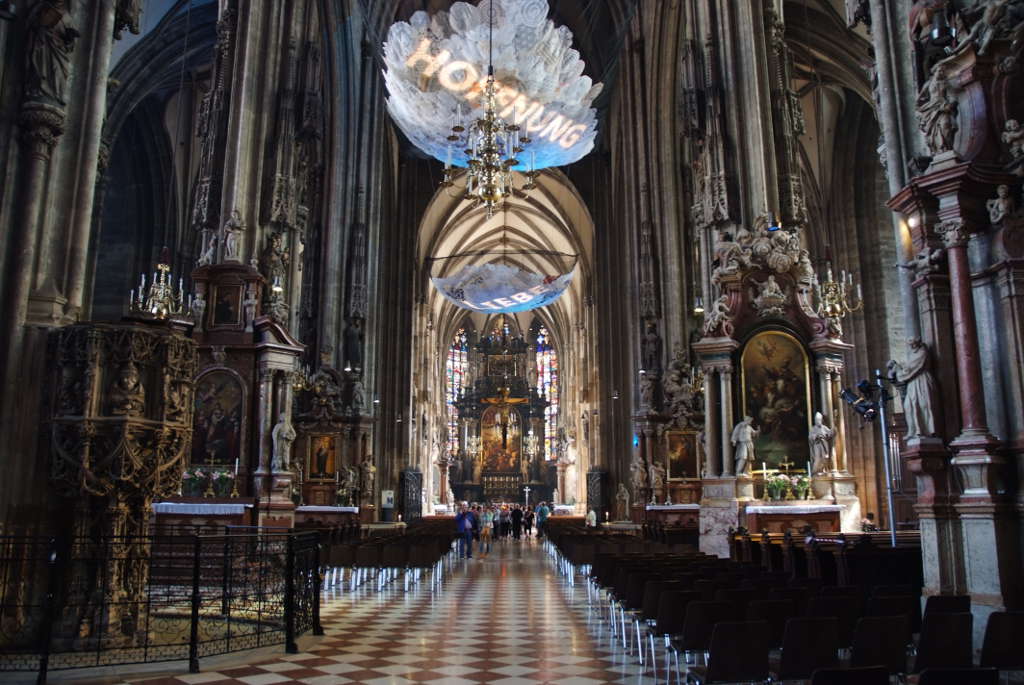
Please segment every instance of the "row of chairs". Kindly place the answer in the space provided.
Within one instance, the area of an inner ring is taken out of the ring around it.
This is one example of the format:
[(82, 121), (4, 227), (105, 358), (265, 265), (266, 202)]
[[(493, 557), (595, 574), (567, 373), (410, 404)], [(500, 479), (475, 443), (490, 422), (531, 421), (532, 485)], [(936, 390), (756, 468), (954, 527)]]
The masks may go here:
[(433, 588), (440, 585), (454, 562), (455, 531), (452, 521), (434, 521), (415, 522), (402, 533), (396, 532), (367, 539), (357, 538), (326, 545), (326, 559), (325, 588), (336, 588), (346, 585), (351, 592), (367, 582), (373, 582), (378, 590), (401, 577), (406, 591), (411, 583), (418, 583), (428, 576)]
[[(686, 675), (692, 680), (713, 682), (738, 669), (768, 674), (768, 652), (781, 649), (774, 671), (783, 678), (809, 678), (816, 669), (837, 667), (841, 652), (852, 667), (882, 666), (888, 674), (917, 673), (938, 668), (970, 668), (972, 656), (970, 598), (935, 596), (928, 599), (923, 629), (918, 588), (906, 585), (863, 587), (822, 586), (816, 579), (791, 580), (783, 573), (764, 572), (759, 564), (745, 564), (705, 556), (693, 550), (677, 552), (626, 551), (622, 547), (611, 553), (595, 551), (589, 566), (567, 556), (614, 540), (601, 541), (597, 535), (563, 530), (551, 539), (557, 563), (564, 574), (573, 576), (580, 568), (588, 574), (588, 600), (605, 595), (608, 620), (613, 632), (631, 652), (634, 644), (641, 665), (647, 656), (657, 678), (657, 643), (664, 643), (666, 679), (673, 665), (678, 679), (680, 650), (693, 663)], [(983, 649), (982, 666), (1011, 669), (1021, 660), (1010, 647), (1009, 636), (1024, 627), (1019, 613), (993, 614)], [(908, 661), (908, 648), (913, 652), (912, 633), (922, 631), (913, 661)], [(745, 631), (757, 632), (757, 641), (739, 635)], [(715, 634), (720, 625), (725, 633), (716, 641)]]

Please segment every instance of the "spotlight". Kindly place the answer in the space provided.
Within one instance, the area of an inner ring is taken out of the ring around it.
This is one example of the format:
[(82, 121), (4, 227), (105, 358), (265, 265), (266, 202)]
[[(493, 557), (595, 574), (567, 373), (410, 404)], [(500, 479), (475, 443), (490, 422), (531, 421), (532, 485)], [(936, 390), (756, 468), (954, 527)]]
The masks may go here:
[(773, 213), (769, 213), (769, 221), (767, 230), (770, 232), (775, 232), (781, 229), (781, 225)]
[(874, 389), (867, 380), (861, 380), (857, 385), (857, 389), (862, 393), (859, 396), (848, 388), (844, 388), (840, 393), (841, 398), (848, 404), (860, 415), (862, 424), (873, 421), (877, 417), (878, 411), (878, 404), (873, 398)]
[(705, 311), (704, 309), (702, 297), (696, 294), (694, 303), (693, 312), (696, 315), (703, 315)]
[(275, 276), (272, 285), (272, 291), (276, 293), (280, 293), (284, 291), (281, 281), (280, 276)]

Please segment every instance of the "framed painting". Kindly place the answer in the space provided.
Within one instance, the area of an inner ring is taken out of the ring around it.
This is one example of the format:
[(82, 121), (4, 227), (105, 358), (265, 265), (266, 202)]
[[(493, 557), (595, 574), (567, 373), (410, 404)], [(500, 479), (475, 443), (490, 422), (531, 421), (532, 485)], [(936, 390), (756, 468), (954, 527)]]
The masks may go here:
[(334, 481), (336, 472), (340, 469), (337, 457), (337, 435), (322, 435), (314, 434), (309, 436), (309, 462), (307, 466), (307, 472), (310, 480)]
[[(752, 417), (752, 424), (759, 432), (754, 441), (753, 464), (764, 462), (779, 469), (784, 462), (802, 465), (809, 459), (808, 433), (811, 425), (810, 398), (810, 371), (808, 355), (802, 343), (789, 333), (776, 330), (766, 330), (750, 338), (744, 347), (741, 356), (742, 407), (744, 415)], [(737, 422), (743, 417), (736, 417)]]
[(695, 431), (666, 431), (666, 448), (668, 460), (668, 480), (682, 480), (699, 477), (700, 467), (698, 462), (696, 441), (697, 437)]
[(521, 422), (518, 410), (511, 408), (490, 407), (483, 412), (481, 419), (482, 469), (486, 472), (513, 472), (518, 470), (521, 447)]
[(226, 371), (213, 371), (200, 377), (196, 383), (191, 464), (197, 465), (211, 464), (215, 465), (232, 466), (240, 456), (244, 413), (242, 382), (233, 374)]
[(241, 303), (242, 289), (241, 285), (218, 285), (214, 291), (214, 301), (212, 326), (236, 326), (241, 325)]

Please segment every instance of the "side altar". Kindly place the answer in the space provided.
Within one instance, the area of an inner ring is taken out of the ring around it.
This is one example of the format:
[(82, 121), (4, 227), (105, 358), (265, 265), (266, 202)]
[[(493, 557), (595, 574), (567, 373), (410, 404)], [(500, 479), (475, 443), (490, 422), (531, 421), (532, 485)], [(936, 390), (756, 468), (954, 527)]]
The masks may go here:
[[(702, 338), (692, 345), (703, 372), (704, 415), (700, 548), (723, 557), (729, 555), (728, 530), (744, 526), (752, 530), (812, 526), (822, 533), (829, 529), (858, 530), (862, 515), (847, 454), (848, 442), (841, 393), (845, 356), (853, 347), (842, 340), (842, 318), (861, 307), (859, 288), (854, 296), (852, 280), (844, 273), (835, 274), (827, 258), (820, 276), (816, 273), (798, 227), (783, 227), (767, 216), (758, 220), (752, 231), (739, 226), (717, 228), (711, 282), (716, 294), (705, 315)], [(778, 489), (785, 488), (788, 499), (779, 498)]]

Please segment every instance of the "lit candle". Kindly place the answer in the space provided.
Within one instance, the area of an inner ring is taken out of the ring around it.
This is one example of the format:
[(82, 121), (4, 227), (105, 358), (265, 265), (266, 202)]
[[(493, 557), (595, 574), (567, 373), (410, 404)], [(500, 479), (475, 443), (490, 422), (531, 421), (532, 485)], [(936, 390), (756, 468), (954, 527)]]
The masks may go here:
[(810, 476), (811, 474), (811, 465), (810, 461), (807, 461), (806, 467), (807, 475)]
[(130, 292), (129, 301), (129, 307), (132, 307), (134, 303), (134, 295), (135, 291), (133, 288)]
[(145, 285), (146, 281), (144, 273), (140, 275), (140, 300), (143, 295), (145, 289)]
[(180, 277), (179, 280), (179, 293), (182, 292), (183, 292), (183, 277)]
[(531, 172), (536, 170), (536, 152), (535, 150), (531, 150), (531, 161), (530, 170)]
[(766, 477), (767, 475), (766, 463), (764, 460), (762, 463), (762, 468), (763, 476)]
[(234, 472), (234, 473), (237, 478), (239, 467), (239, 459), (237, 458), (235, 459)]
[(863, 299), (862, 298), (862, 287), (860, 283), (857, 283), (856, 288), (856, 292), (858, 301)]
[(446, 160), (445, 169), (450, 169), (452, 165), (452, 157), (453, 155), (452, 146), (449, 144), (447, 148), (447, 156)]
[(461, 103), (457, 103), (457, 124), (460, 128), (462, 125), (463, 119)]

